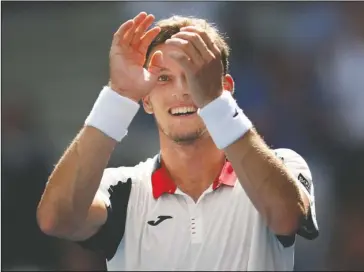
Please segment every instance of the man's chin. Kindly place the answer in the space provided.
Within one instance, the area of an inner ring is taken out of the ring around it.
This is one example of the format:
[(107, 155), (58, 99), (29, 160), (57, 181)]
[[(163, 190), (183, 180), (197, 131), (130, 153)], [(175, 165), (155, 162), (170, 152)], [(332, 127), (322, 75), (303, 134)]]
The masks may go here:
[(206, 129), (204, 129), (192, 133), (186, 134), (174, 135), (170, 135), (170, 138), (176, 143), (183, 145), (190, 145), (201, 139), (205, 135)]
[(164, 128), (157, 122), (156, 121), (158, 128), (159, 132), (163, 135), (171, 140), (176, 143), (183, 145), (189, 145), (195, 143), (196, 141), (208, 136), (207, 129), (205, 126), (197, 126), (194, 130), (189, 127), (190, 131), (186, 131), (186, 126), (173, 126), (166, 129), (162, 129)]

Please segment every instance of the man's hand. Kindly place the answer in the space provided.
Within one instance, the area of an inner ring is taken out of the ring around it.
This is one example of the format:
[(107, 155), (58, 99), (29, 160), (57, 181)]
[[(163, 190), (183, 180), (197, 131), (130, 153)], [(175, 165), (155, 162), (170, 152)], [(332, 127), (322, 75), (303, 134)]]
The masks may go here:
[(223, 67), (221, 59), (221, 53), (218, 47), (211, 39), (205, 31), (200, 30), (193, 26), (180, 28), (180, 32), (174, 35), (166, 41), (166, 44), (175, 46), (182, 50), (184, 54), (174, 52), (169, 55), (178, 62), (185, 71), (192, 98), (198, 107), (201, 108), (222, 94), (223, 88)]
[(137, 102), (151, 90), (157, 81), (157, 75), (159, 71), (159, 64), (161, 60), (161, 53), (157, 51), (152, 55), (148, 70), (143, 67), (146, 59), (146, 53), (150, 44), (160, 31), (160, 27), (154, 27), (147, 31), (148, 27), (150, 27), (154, 20), (154, 16), (150, 14), (148, 15), (144, 12), (140, 12), (135, 18), (124, 23), (120, 27), (114, 35), (110, 52), (110, 79), (109, 86), (115, 91), (122, 95), (132, 99)]

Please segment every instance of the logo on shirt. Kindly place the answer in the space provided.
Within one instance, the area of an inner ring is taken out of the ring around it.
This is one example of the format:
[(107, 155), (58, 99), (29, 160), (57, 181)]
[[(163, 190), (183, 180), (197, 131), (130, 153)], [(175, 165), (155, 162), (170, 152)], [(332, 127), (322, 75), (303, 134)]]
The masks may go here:
[(235, 111), (233, 117), (234, 118), (240, 113), (238, 111), (235, 107)]
[(278, 155), (278, 154), (275, 150), (275, 154), (284, 164), (284, 157)]
[(298, 175), (298, 179), (302, 184), (308, 191), (309, 193), (311, 188), (311, 184), (301, 173)]
[(165, 216), (161, 215), (163, 216), (158, 216), (158, 219), (155, 221), (152, 220), (147, 222), (148, 224), (152, 226), (156, 226), (160, 224), (162, 222), (168, 219), (170, 219), (173, 217), (171, 216)]

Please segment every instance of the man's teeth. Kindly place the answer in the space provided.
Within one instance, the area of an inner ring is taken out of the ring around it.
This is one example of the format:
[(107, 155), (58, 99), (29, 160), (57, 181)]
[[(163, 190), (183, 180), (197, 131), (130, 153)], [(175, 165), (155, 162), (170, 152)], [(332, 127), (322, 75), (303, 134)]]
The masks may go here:
[(192, 113), (196, 112), (196, 108), (194, 107), (177, 107), (179, 108), (175, 108), (171, 109), (171, 112), (173, 115), (180, 114)]

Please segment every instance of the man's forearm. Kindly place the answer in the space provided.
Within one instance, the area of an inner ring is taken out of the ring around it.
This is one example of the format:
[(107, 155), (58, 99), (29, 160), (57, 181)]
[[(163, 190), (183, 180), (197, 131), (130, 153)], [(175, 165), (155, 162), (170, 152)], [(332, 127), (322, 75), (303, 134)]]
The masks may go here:
[[(90, 208), (100, 208), (104, 212), (94, 220), (96, 225), (103, 222), (107, 208), (97, 200), (92, 207), (93, 201), (102, 179), (103, 174), (111, 155), (117, 143), (121, 141), (127, 134), (129, 126), (139, 109), (140, 105), (136, 102), (115, 92), (115, 91), (105, 86), (99, 95), (90, 113), (85, 121), (85, 125), (57, 164), (50, 178), (38, 207), (37, 214), (39, 224), (44, 232), (49, 232), (58, 235), (66, 235), (70, 238), (74, 232), (81, 228), (87, 217)], [(93, 210), (92, 215), (98, 213)]]
[(65, 227), (73, 229), (77, 223), (86, 220), (88, 210), (92, 202), (100, 183), (102, 175), (117, 142), (104, 134), (96, 128), (86, 126), (81, 130), (60, 160), (56, 166), (50, 177), (39, 205), (37, 215), (39, 220), (45, 229), (59, 229), (66, 232)]
[(307, 198), (294, 180), (294, 178), (288, 171), (279, 158), (277, 158), (269, 147), (265, 143), (255, 130), (251, 129), (241, 138), (232, 144), (225, 148), (225, 152), (235, 171), (241, 184), (254, 205), (265, 219), (268, 225), (276, 234), (287, 235), (294, 233), (297, 229), (303, 216), (307, 214), (309, 203)]

